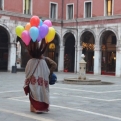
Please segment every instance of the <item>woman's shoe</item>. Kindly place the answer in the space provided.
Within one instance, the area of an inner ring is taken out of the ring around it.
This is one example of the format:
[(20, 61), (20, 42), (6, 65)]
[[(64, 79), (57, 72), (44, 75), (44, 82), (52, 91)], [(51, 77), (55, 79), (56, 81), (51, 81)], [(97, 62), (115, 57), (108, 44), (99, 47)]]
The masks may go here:
[(31, 112), (35, 112), (35, 111), (32, 105), (30, 103), (30, 110)]

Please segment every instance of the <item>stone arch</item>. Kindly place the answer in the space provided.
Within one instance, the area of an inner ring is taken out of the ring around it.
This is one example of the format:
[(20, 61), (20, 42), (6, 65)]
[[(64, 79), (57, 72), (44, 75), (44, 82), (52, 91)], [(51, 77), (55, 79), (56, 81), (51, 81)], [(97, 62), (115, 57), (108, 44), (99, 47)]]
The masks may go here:
[[(58, 66), (58, 61), (60, 60), (58, 60), (60, 49), (60, 45), (59, 47), (60, 43), (60, 37), (56, 31), (56, 34), (54, 39), (52, 39), (54, 40), (49, 43), (45, 53), (45, 56), (47, 56), (56, 62)], [(51, 45), (54, 45), (54, 48), (51, 48)], [(58, 67), (57, 67), (55, 71), (58, 71)]]
[(8, 70), (9, 62), (8, 60), (10, 60), (9, 57), (10, 59), (9, 52), (10, 50), (8, 49), (10, 49), (9, 46), (10, 43), (12, 39), (12, 35), (8, 27), (4, 25), (1, 25), (0, 23), (0, 41), (1, 39), (0, 44), (0, 70), (6, 70), (7, 71)]
[(101, 47), (101, 74), (106, 75), (115, 75), (116, 63), (116, 45), (118, 44), (117, 40), (118, 42), (118, 37), (115, 30), (111, 29), (107, 29), (109, 28), (105, 29), (104, 29), (100, 32), (99, 37), (99, 44), (98, 42), (100, 49)]
[[(58, 57), (60, 48), (59, 45), (60, 41), (60, 37), (56, 31), (56, 33), (55, 37), (52, 42), (49, 43), (46, 50), (44, 55), (49, 57), (52, 59), (58, 64)], [(20, 50), (21, 48), (20, 53), (21, 53), (20, 56), (21, 54), (20, 58), (21, 56), (20, 60), (19, 57), (17, 61), (21, 60), (20, 61), (19, 64), (20, 62), (20, 68), (17, 70), (24, 70), (25, 67), (27, 63), (30, 58), (30, 55), (29, 55), (27, 50), (24, 45), (24, 44), (19, 36), (18, 38), (17, 36), (16, 42), (19, 42), (21, 47)], [(52, 43), (54, 43), (56, 47), (56, 49), (52, 52), (54, 53), (54, 57), (52, 57), (54, 58), (50, 57), (49, 51), (49, 45)]]
[(73, 34), (69, 31), (68, 30), (68, 34), (67, 32), (64, 36), (64, 47), (65, 45), (64, 52), (64, 71), (67, 72), (74, 72), (75, 58), (75, 38)]
[(96, 38), (96, 36), (93, 30), (89, 29), (84, 29), (84, 31), (83, 29), (79, 35), (80, 37), (79, 36), (80, 40), (80, 47), (82, 43), (81, 38), (84, 33), (88, 31), (91, 33), (92, 33), (93, 37), (94, 35), (94, 41)]
[(65, 31), (62, 35), (63, 39), (63, 45), (65, 45), (65, 35), (69, 33), (71, 33), (74, 37), (76, 41), (76, 32), (71, 30), (69, 30)]
[(100, 32), (98, 37), (99, 39), (99, 44), (98, 42), (99, 46), (100, 46), (102, 42), (103, 33), (107, 31), (110, 31), (114, 33), (116, 37), (117, 41), (117, 45), (119, 43), (119, 39), (118, 34), (114, 29), (110, 28), (105, 28), (107, 29), (104, 29)]
[(87, 62), (86, 67), (86, 73), (93, 73), (94, 69), (93, 70), (94, 66), (94, 52), (95, 38), (96, 38), (94, 33), (95, 32), (90, 29), (86, 29), (82, 31), (80, 35), (81, 35), (80, 38), (80, 46), (82, 46), (83, 50), (82, 48), (82, 52), (85, 56), (85, 61)]
[(2, 24), (0, 24), (0, 27), (3, 27), (6, 31), (9, 37), (9, 42), (12, 43), (10, 42), (15, 42), (15, 38), (13, 34), (12, 34), (10, 30), (6, 25)]
[(57, 37), (58, 35), (59, 42), (59, 46), (61, 41), (61, 40), (60, 36), (61, 37), (60, 33), (57, 29), (56, 32)]
[[(20, 45), (18, 45), (22, 47), (18, 48), (20, 47), (17, 47), (17, 51), (19, 52), (20, 58), (18, 58), (19, 57), (17, 53), (17, 57), (16, 62), (17, 60), (17, 66), (18, 70), (23, 71), (26, 66), (27, 63), (30, 58), (31, 58), (24, 44), (24, 43), (21, 38), (17, 36), (16, 41), (17, 44), (19, 41)], [(20, 63), (20, 67), (18, 67), (18, 63), (19, 65)], [(19, 60), (19, 63), (18, 62)]]

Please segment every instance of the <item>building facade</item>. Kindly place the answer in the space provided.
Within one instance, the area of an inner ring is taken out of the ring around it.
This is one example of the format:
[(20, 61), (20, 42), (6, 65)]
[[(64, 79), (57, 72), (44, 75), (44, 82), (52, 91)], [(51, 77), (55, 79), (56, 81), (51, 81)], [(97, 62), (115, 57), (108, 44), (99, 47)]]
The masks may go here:
[(120, 8), (121, 0), (16, 0), (0, 0), (0, 70), (4, 70), (11, 71), (12, 67), (17, 64), (17, 68), (25, 68), (27, 62), (29, 58), (27, 51), (22, 44), (19, 37), (17, 37), (15, 33), (15, 29), (17, 25), (21, 25), (25, 26), (32, 16), (35, 15), (39, 16), (43, 21), (47, 19), (51, 20), (56, 31), (56, 35), (53, 41), (49, 43), (48, 48), (46, 52), (46, 56), (48, 56), (54, 60), (59, 65), (56, 71), (75, 72), (79, 72), (79, 64), (81, 57), (82, 52), (85, 56), (85, 61), (87, 62), (86, 67), (86, 72), (92, 74), (99, 75), (104, 74), (109, 75), (113, 75), (121, 77), (121, 10)]

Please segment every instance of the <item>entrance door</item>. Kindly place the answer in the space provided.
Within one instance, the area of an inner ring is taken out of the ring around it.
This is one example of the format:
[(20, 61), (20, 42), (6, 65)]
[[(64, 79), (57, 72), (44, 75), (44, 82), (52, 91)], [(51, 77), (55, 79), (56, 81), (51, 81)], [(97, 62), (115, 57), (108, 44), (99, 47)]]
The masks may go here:
[(7, 71), (8, 63), (8, 36), (6, 31), (4, 31), (6, 30), (1, 27), (0, 30), (0, 71), (3, 70)]
[(116, 58), (116, 53), (117, 52), (113, 51), (109, 52), (111, 51), (107, 52), (103, 51), (102, 54), (102, 74), (106, 74), (113, 75), (115, 74), (115, 70)]
[(101, 74), (108, 75), (115, 75), (116, 61), (116, 41), (117, 43), (116, 37), (114, 33), (110, 31), (107, 31), (102, 34), (103, 35), (102, 38), (102, 48), (101, 46), (102, 52), (101, 67)]
[(84, 32), (81, 38), (82, 47), (83, 47), (82, 53), (85, 55), (86, 67), (86, 73), (88, 73), (93, 74), (94, 70), (93, 67), (94, 69), (94, 46), (95, 40), (93, 34), (89, 31), (85, 31), (87, 32)]
[(64, 59), (64, 72), (74, 72), (75, 57), (75, 39), (73, 34), (71, 33), (67, 33), (65, 36), (65, 44)]
[(7, 70), (8, 60), (8, 49), (3, 47), (4, 48), (0, 47), (0, 70)]
[(54, 43), (50, 43), (49, 47), (48, 56), (50, 58), (53, 60), (55, 60), (55, 44)]
[[(93, 69), (94, 65), (93, 67), (94, 63), (94, 51), (84, 49), (83, 52), (84, 56), (85, 54), (86, 67), (86, 73), (93, 73)], [(85, 51), (84, 52), (84, 50), (85, 50)]]

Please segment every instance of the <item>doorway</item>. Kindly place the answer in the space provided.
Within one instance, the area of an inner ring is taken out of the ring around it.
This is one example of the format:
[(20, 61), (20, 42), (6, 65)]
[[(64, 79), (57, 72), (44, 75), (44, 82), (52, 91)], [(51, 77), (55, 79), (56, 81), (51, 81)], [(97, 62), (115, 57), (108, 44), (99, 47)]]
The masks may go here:
[(116, 61), (116, 42), (117, 42), (115, 34), (111, 31), (107, 31), (103, 33), (102, 42), (101, 50), (102, 50), (101, 69), (101, 74), (104, 75), (115, 75)]
[(8, 49), (9, 39), (8, 32), (2, 27), (0, 27), (0, 71), (7, 71), (8, 65)]

